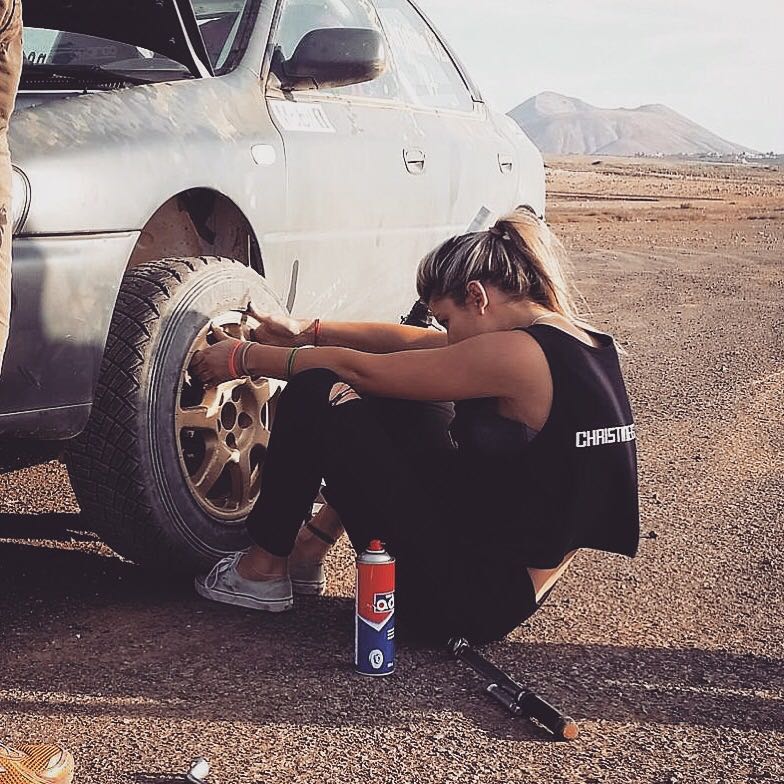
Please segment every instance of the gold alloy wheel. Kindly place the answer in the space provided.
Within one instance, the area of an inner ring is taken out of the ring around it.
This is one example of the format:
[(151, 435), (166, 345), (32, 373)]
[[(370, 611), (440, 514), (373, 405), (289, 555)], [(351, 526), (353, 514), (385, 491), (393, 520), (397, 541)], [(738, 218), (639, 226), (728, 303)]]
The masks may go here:
[[(195, 500), (210, 515), (228, 525), (241, 523), (248, 515), (259, 495), (262, 468), (270, 436), (270, 430), (277, 390), (268, 379), (240, 379), (224, 383), (216, 387), (203, 387), (188, 370), (194, 352), (208, 345), (209, 324), (199, 334), (192, 345), (182, 370), (175, 412), (176, 437), (180, 462), (186, 482)], [(246, 337), (257, 322), (243, 313), (232, 312), (211, 320), (237, 339)]]

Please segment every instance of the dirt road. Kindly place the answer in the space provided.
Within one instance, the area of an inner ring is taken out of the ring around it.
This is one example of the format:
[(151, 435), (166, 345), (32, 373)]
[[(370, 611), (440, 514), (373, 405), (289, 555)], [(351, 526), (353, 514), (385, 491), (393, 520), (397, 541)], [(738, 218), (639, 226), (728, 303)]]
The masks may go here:
[(3, 605), (0, 647), (0, 736), (52, 736), (64, 739), (77, 755), (80, 783), (165, 782), (198, 753), (211, 759), (215, 782), (677, 782), (784, 782), (784, 567), (784, 259), (784, 171), (625, 160), (562, 159), (550, 162), (550, 221), (572, 251), (577, 277), (598, 325), (610, 328), (629, 351), (624, 363), (638, 422), (643, 531), (640, 553), (636, 560), (582, 553), (543, 610), (507, 640), (488, 649), (495, 659), (565, 708), (581, 723), (582, 735), (572, 744), (553, 743), (524, 721), (509, 719), (480, 693), (473, 676), (432, 650), (402, 648), (397, 676), (379, 683), (351, 675), (352, 622), (350, 554), (344, 545), (331, 563), (329, 597), (300, 602), (294, 612), (277, 618), (221, 609), (197, 600), (188, 586), (166, 587), (115, 556), (82, 529), (65, 473), (57, 460), (25, 469), (7, 445), (0, 460), (0, 589)]

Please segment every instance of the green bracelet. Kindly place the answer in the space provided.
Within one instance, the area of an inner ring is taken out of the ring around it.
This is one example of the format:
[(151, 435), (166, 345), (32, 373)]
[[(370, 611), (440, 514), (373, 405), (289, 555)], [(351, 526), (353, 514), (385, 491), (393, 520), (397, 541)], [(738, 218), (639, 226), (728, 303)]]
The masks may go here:
[(286, 380), (289, 380), (291, 378), (294, 360), (297, 353), (300, 349), (300, 347), (295, 347), (290, 353), (288, 357), (287, 363), (286, 374)]

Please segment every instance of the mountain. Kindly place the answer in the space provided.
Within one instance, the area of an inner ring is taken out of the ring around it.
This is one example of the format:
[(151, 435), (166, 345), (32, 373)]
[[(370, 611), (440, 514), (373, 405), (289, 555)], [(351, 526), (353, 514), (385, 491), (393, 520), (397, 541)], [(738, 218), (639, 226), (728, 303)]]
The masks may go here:
[(509, 113), (543, 153), (560, 154), (642, 155), (707, 154), (732, 155), (745, 153), (754, 154), (753, 150), (727, 141), (665, 106), (658, 104), (645, 105), (634, 109), (602, 109), (577, 99), (550, 92), (544, 92), (527, 100)]

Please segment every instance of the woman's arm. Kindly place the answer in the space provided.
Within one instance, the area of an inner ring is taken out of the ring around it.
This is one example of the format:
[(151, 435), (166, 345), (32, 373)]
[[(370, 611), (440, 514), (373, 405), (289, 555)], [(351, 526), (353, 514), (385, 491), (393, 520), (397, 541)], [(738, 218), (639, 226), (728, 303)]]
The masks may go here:
[[(389, 353), (399, 351), (440, 347), (447, 345), (446, 333), (437, 330), (403, 325), (369, 322), (345, 322), (319, 321), (318, 346), (339, 346), (370, 353)], [(249, 312), (259, 323), (252, 333), (253, 340), (264, 345), (293, 347), (298, 346), (314, 345), (316, 341), (316, 320), (295, 319), (286, 315), (261, 313), (251, 304)]]
[[(305, 348), (298, 350), (292, 365), (292, 375), (311, 368), (329, 368), (358, 391), (378, 396), (417, 400), (456, 400), (479, 397), (519, 397), (534, 386), (542, 369), (542, 352), (532, 337), (520, 332), (495, 332), (473, 337), (447, 347), (385, 354), (374, 354), (343, 348)], [(193, 371), (206, 383), (218, 383), (233, 378), (229, 369), (231, 353), (239, 350), (236, 339), (222, 339), (219, 343), (198, 353), (194, 360)], [(245, 366), (252, 376), (286, 378), (292, 349), (253, 344), (245, 356)], [(226, 334), (216, 330), (219, 339)]]
[[(370, 322), (340, 322), (320, 321), (318, 346), (331, 346), (348, 348), (368, 353), (383, 354), (404, 351), (438, 348), (447, 346), (446, 333), (437, 330), (405, 325)], [(313, 323), (308, 329), (311, 337), (313, 333)]]

